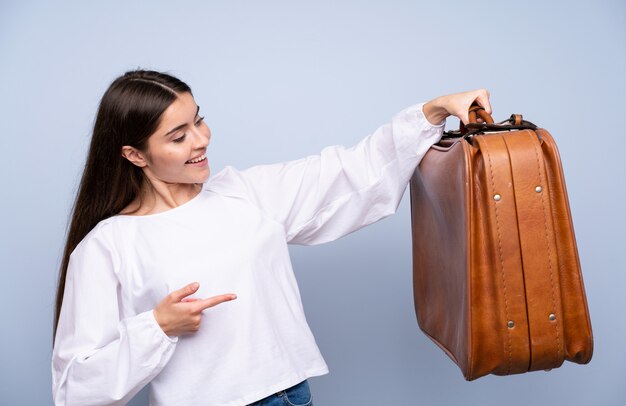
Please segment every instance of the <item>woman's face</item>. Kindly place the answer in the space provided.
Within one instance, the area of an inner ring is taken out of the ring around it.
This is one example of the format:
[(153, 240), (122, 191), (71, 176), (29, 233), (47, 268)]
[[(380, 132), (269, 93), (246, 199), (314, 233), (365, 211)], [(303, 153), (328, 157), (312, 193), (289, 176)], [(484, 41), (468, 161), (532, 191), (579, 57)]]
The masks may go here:
[(146, 151), (142, 154), (144, 166), (142, 166), (144, 172), (152, 182), (179, 183), (203, 183), (208, 179), (210, 172), (206, 151), (211, 135), (209, 127), (199, 115), (199, 109), (191, 93), (182, 93), (163, 113), (158, 129), (148, 139)]

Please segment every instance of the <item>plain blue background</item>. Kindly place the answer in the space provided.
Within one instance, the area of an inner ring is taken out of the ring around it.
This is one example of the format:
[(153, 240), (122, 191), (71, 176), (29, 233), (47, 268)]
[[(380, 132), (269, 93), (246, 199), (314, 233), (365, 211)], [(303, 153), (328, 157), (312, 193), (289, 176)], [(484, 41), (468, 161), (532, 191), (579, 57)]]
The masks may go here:
[[(625, 304), (625, 195), (624, 124), (626, 84), (626, 3), (619, 1), (438, 1), (178, 1), (45, 2), (41, 1), (0, 1), (0, 164), (2, 185), (0, 240), (2, 267), (0, 371), (0, 405), (51, 405), (51, 330), (56, 282), (69, 212), (82, 169), (98, 102), (109, 83), (124, 71), (138, 67), (169, 71), (189, 83), (213, 133), (209, 157), (214, 174), (228, 163), (238, 168), (303, 157), (332, 144), (353, 145), (404, 107), (445, 94), (485, 87), (490, 91), (494, 119), (500, 122), (516, 112), (553, 133), (562, 157), (594, 331), (596, 349), (591, 364), (583, 366), (568, 363), (556, 370), (505, 377), (487, 377), (467, 383), (455, 365), (419, 331), (413, 310), (408, 193), (396, 215), (325, 246), (290, 248), (308, 320), (332, 373), (310, 380), (316, 405), (609, 405), (626, 405)], [(147, 405), (145, 390), (131, 404)], [(458, 119), (448, 117), (446, 129), (458, 128)]]

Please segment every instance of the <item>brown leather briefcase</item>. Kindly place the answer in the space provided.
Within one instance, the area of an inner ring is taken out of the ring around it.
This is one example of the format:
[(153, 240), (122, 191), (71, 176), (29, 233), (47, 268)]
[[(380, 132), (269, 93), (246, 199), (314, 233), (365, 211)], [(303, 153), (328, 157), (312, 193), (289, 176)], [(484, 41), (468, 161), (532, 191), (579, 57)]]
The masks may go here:
[[(566, 360), (584, 364), (590, 361), (593, 349), (592, 332), (560, 158), (554, 140), (548, 132), (514, 114), (509, 119), (496, 124), (482, 108), (475, 104), (470, 109), (470, 124), (448, 133), (425, 154), (410, 183), (412, 229), (414, 299), (419, 327), (459, 366), (468, 381), (488, 374), (505, 375), (556, 368)], [(476, 113), (486, 122), (476, 123)]]

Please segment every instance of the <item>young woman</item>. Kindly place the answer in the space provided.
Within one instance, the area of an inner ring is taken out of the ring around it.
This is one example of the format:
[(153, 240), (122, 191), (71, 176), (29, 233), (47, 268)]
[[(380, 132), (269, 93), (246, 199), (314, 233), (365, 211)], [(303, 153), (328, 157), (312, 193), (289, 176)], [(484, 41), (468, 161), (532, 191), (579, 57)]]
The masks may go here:
[(327, 147), (318, 155), (280, 164), (256, 166), (243, 171), (228, 167), (211, 177), (206, 155), (212, 135), (187, 84), (165, 73), (141, 70), (128, 72), (114, 81), (105, 93), (99, 107), (87, 160), (74, 206), (59, 277), (52, 358), (53, 394), (55, 405), (123, 405), (149, 382), (151, 405), (312, 405), (307, 378), (329, 372), (305, 319), (286, 244), (318, 244), (331, 241), (394, 213), (414, 170), (429, 147), (440, 139), (447, 115), (455, 115), (467, 124), (468, 110), (474, 99), (490, 113), (489, 94), (485, 89), (449, 95), (409, 107), (352, 148)]

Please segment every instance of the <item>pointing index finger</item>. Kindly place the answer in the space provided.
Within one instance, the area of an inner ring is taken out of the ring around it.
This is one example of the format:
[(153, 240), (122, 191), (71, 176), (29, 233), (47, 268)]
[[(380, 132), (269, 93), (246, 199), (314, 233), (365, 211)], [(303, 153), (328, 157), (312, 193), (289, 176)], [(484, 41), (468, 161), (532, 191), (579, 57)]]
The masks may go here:
[(196, 307), (196, 311), (200, 312), (208, 308), (213, 307), (219, 304), (236, 299), (238, 295), (230, 293), (232, 294), (225, 294), (219, 295), (204, 299), (199, 300), (193, 303)]

